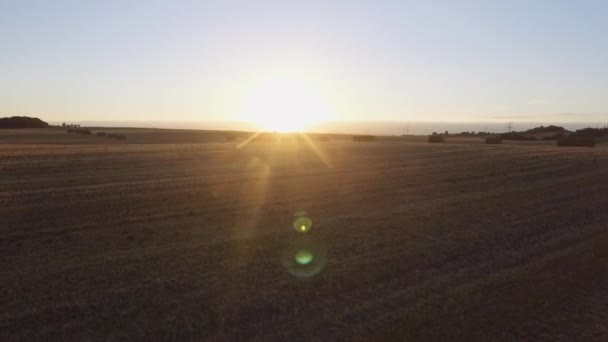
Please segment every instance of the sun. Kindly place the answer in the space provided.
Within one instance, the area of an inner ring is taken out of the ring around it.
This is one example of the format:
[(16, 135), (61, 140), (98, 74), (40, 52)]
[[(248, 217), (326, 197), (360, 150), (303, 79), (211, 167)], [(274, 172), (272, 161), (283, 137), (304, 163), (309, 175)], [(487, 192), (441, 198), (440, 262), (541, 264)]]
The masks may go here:
[(242, 120), (254, 123), (258, 129), (265, 131), (284, 132), (299, 132), (309, 129), (313, 124), (330, 119), (332, 115), (332, 109), (315, 85), (303, 79), (291, 78), (276, 78), (257, 83), (251, 89), (242, 103), (241, 111), (239, 116)]

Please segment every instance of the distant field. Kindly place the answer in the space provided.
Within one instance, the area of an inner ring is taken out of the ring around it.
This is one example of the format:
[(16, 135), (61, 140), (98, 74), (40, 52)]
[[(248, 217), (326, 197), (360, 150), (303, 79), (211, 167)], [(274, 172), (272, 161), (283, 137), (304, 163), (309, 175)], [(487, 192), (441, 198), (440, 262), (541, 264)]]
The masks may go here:
[[(608, 145), (601, 144), (594, 148), (558, 148), (553, 141), (484, 145), (480, 139), (450, 139), (448, 144), (426, 144), (425, 137), (383, 138), (374, 142), (352, 142), (350, 136), (329, 136), (328, 141), (315, 141), (316, 150), (304, 142), (253, 142), (237, 150), (236, 145), (248, 137), (247, 133), (98, 128), (91, 130), (124, 133), (126, 141), (67, 133), (62, 129), (0, 131), (0, 340), (96, 340), (201, 339), (219, 341), (252, 340), (441, 340), (608, 340)], [(284, 267), (281, 259), (299, 237), (292, 227), (295, 211), (306, 209), (314, 223), (306, 238), (326, 252), (326, 263), (321, 272), (307, 279), (294, 277)]]

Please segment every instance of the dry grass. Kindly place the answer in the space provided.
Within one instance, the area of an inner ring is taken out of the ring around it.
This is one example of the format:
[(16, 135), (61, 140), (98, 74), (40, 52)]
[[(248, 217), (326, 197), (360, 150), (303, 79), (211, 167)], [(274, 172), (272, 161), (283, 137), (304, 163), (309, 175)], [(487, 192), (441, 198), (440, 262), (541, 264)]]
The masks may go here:
[[(148, 339), (265, 340), (547, 340), (608, 339), (608, 195), (608, 149), (602, 145), (592, 149), (561, 149), (541, 142), (487, 146), (480, 140), (470, 143), (432, 144), (381, 139), (375, 144), (360, 144), (337, 138), (316, 145), (331, 164), (330, 169), (305, 142), (253, 143), (237, 150), (235, 146), (244, 136), (233, 133), (197, 133), (147, 130), (113, 131), (130, 136), (126, 143), (78, 135), (31, 131), (0, 134), (0, 340), (144, 340)], [(281, 255), (293, 239), (292, 214), (301, 207), (313, 218), (313, 237), (327, 249), (327, 264), (322, 272), (310, 279), (295, 279), (281, 266)], [(203, 142), (174, 144), (188, 139), (208, 139)], [(239, 137), (233, 142), (226, 142), (226, 135)]]

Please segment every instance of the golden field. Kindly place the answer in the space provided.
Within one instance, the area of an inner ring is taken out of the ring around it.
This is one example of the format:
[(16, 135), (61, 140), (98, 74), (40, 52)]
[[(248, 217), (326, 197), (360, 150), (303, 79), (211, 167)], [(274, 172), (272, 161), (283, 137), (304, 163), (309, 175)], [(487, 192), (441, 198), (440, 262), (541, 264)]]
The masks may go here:
[[(549, 340), (608, 339), (608, 145), (600, 144), (594, 148), (557, 148), (554, 142), (486, 144), (480, 139), (452, 139), (446, 144), (427, 144), (425, 137), (383, 138), (369, 142), (352, 142), (349, 136), (271, 141), (254, 141), (237, 148), (250, 135), (246, 133), (137, 129), (92, 129), (125, 134), (127, 141), (73, 134), (57, 129), (0, 131), (0, 340), (99, 340), (198, 339), (216, 341), (261, 340), (519, 340), (532, 338)], [(324, 254), (318, 273), (309, 277), (296, 277), (285, 266), (283, 260), (302, 239)], [(301, 234), (293, 230), (294, 212), (305, 210), (313, 223), (309, 232)]]

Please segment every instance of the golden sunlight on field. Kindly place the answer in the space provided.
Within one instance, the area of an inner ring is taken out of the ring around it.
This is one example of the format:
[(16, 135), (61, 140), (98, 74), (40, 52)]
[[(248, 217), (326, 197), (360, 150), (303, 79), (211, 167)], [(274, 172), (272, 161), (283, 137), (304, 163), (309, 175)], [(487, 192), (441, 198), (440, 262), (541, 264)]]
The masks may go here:
[(87, 340), (93, 335), (100, 340), (286, 340), (402, 340), (524, 340), (533, 335), (549, 340), (602, 339), (606, 337), (608, 272), (608, 148), (600, 143), (595, 149), (556, 147), (554, 142), (484, 144), (482, 139), (452, 139), (446, 144), (428, 144), (424, 138), (379, 138), (375, 141), (354, 142), (351, 135), (258, 135), (240, 148), (234, 147), (251, 136), (247, 133), (129, 129), (104, 129), (127, 137), (121, 141), (95, 135), (69, 134), (62, 130), (47, 129), (0, 133), (0, 340)]

